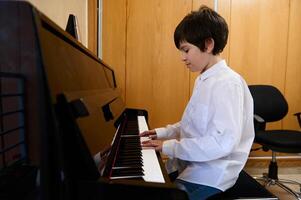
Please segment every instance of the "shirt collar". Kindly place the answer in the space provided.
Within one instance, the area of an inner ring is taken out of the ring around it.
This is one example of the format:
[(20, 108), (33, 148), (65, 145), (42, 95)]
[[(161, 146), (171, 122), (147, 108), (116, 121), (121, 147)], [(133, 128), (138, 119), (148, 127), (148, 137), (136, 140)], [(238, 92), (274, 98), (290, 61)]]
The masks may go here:
[(226, 62), (224, 61), (226, 60), (222, 60), (218, 62), (204, 72), (203, 73), (199, 75), (199, 79), (201, 80), (205, 80), (211, 76), (215, 75), (218, 72), (222, 69), (225, 69), (227, 66)]

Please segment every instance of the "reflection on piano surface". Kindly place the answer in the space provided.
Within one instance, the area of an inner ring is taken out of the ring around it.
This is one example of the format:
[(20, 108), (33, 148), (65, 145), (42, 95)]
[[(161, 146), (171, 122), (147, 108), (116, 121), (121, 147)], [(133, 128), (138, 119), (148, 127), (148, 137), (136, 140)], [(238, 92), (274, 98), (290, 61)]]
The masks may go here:
[(186, 193), (178, 189), (170, 182), (159, 154), (152, 149), (141, 149), (141, 140), (148, 139), (137, 136), (140, 132), (148, 129), (148, 114), (146, 110), (140, 109), (126, 108), (116, 84), (113, 70), (96, 57), (88, 50), (44, 15), (27, 2), (9, 1), (0, 1), (0, 23), (1, 29), (0, 40), (1, 44), (0, 49), (1, 73), (22, 75), (25, 79), (25, 122), (28, 159), (21, 164), (38, 168), (38, 173), (34, 176), (36, 180), (29, 182), (35, 186), (33, 191), (28, 191), (22, 194), (22, 198), (26, 198), (29, 193), (29, 200), (33, 197), (37, 199), (114, 199), (121, 195), (125, 198), (138, 199), (187, 199)]

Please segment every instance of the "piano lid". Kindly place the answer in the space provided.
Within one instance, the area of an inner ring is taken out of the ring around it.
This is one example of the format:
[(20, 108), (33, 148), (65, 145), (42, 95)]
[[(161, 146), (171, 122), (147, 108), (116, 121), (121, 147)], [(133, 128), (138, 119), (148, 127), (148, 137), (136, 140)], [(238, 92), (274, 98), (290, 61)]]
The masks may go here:
[(110, 144), (116, 131), (114, 123), (125, 108), (121, 96), (121, 91), (117, 89), (113, 70), (96, 57), (86, 48), (41, 13), (37, 12), (40, 20), (40, 24), (37, 28), (39, 39), (42, 59), (48, 86), (51, 95), (52, 103), (56, 104), (56, 97), (61, 94), (64, 94), (68, 102), (73, 102), (77, 100), (81, 100), (82, 104), (87, 110), (89, 114), (84, 117), (80, 117), (76, 119), (79, 127), (92, 155), (107, 148)]
[(36, 10), (39, 21), (37, 28), (38, 36), (40, 44), (41, 55), (43, 60), (42, 60), (47, 78), (50, 91), (55, 103), (55, 97), (56, 95), (65, 91), (70, 92), (76, 91), (97, 90), (101, 90), (109, 88), (113, 89), (117, 87), (113, 70), (93, 54), (85, 47), (59, 27), (44, 15)]

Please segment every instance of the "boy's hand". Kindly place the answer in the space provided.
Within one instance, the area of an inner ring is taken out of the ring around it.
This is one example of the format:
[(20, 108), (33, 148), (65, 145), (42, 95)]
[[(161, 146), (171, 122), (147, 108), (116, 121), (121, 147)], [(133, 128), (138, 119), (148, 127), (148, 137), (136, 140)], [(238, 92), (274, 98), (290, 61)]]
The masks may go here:
[(162, 149), (163, 141), (161, 140), (150, 140), (142, 142), (142, 147), (151, 147), (155, 149), (157, 151), (162, 151)]
[(158, 138), (157, 137), (156, 131), (154, 130), (148, 130), (150, 131), (145, 131), (139, 134), (140, 137), (148, 137), (153, 140), (154, 139)]

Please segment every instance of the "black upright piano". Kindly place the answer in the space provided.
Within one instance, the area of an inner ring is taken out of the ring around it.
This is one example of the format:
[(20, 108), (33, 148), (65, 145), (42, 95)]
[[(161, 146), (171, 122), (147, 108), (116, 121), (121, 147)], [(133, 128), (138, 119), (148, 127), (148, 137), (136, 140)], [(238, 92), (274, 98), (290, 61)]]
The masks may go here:
[(169, 179), (159, 154), (152, 149), (142, 149), (140, 144), (143, 139), (138, 136), (139, 132), (148, 129), (148, 112), (143, 109), (126, 108), (115, 81), (114, 71), (94, 55), (85, 47), (29, 3), (20, 1), (0, 1), (0, 112), (1, 116), (0, 123), (1, 132), (0, 137), (0, 199), (116, 199), (121, 197), (125, 199), (187, 199), (186, 193), (177, 189)]

